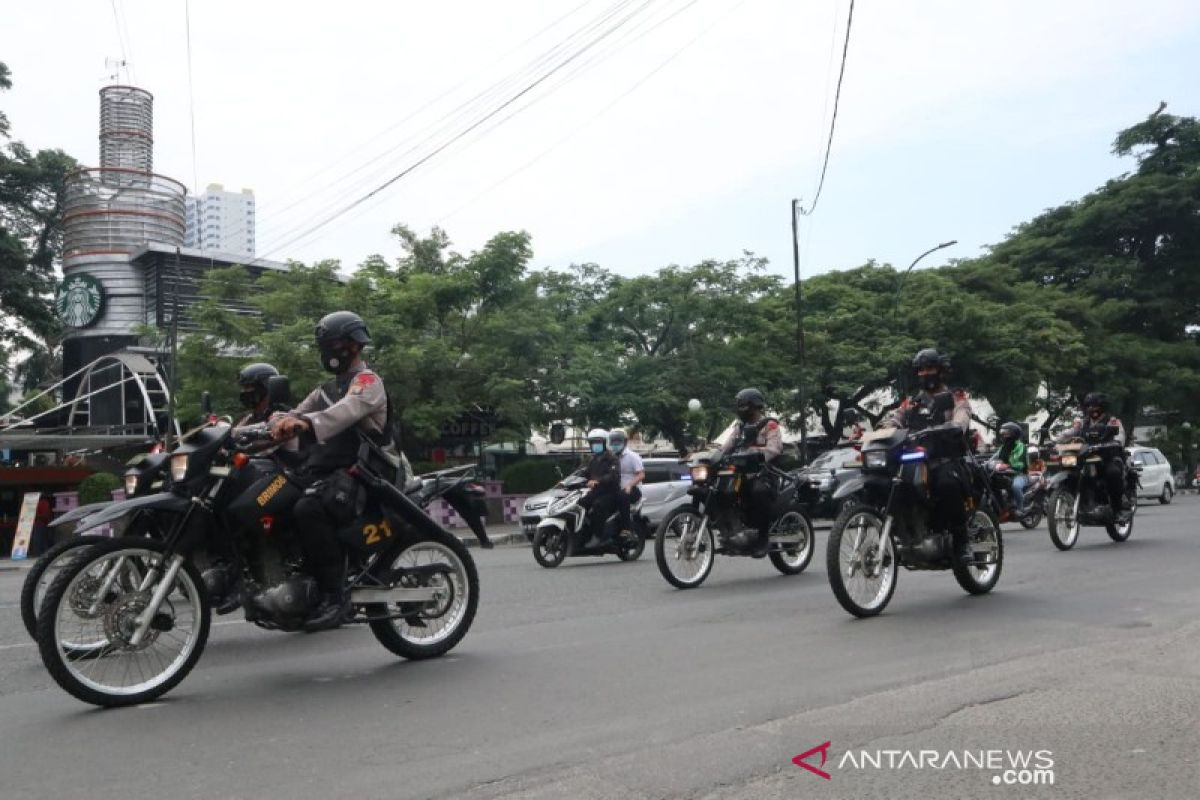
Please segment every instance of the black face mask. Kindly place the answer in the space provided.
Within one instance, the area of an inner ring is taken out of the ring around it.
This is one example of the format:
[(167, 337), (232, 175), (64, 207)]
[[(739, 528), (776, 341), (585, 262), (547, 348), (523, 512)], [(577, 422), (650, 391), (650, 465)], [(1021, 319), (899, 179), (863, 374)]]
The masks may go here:
[(238, 396), (241, 406), (246, 409), (254, 409), (258, 404), (259, 400), (258, 391), (255, 389), (241, 391)]
[(354, 360), (354, 354), (347, 345), (334, 343), (319, 344), (321, 363), (323, 368), (330, 373), (341, 374), (348, 370)]
[(754, 407), (748, 405), (742, 406), (741, 405), (737, 407), (737, 417), (743, 422), (749, 423), (753, 420), (756, 410)]
[(938, 388), (941, 384), (941, 376), (937, 373), (923, 376), (919, 376), (920, 381), (923, 388), (928, 391), (932, 391)]

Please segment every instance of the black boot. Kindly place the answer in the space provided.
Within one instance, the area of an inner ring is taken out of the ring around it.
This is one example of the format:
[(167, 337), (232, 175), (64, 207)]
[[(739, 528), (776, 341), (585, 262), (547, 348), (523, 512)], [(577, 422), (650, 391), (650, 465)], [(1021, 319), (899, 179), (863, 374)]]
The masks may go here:
[(770, 548), (770, 538), (769, 529), (764, 530), (760, 529), (758, 533), (758, 537), (755, 541), (752, 548), (748, 554), (753, 558), (762, 558), (766, 556)]
[(227, 614), (242, 606), (242, 579), (235, 566), (226, 562), (220, 562), (204, 571), (202, 578), (210, 595), (213, 610), (216, 614), (221, 615)]
[(304, 622), (303, 627), (306, 632), (313, 632), (337, 628), (347, 620), (350, 610), (350, 604), (347, 596), (340, 592), (324, 592), (321, 601)]
[(962, 533), (954, 536), (955, 544), (954, 548), (957, 559), (960, 563), (967, 565), (974, 565), (975, 558), (968, 534), (964, 530)]

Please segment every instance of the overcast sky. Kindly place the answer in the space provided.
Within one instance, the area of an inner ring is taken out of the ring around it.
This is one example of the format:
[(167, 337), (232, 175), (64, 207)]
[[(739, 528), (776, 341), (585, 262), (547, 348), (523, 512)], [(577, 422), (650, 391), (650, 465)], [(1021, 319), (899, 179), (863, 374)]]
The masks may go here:
[[(258, 255), (279, 259), (339, 258), (350, 267), (370, 253), (398, 254), (390, 226), (445, 227), (459, 250), (475, 249), (500, 229), (529, 230), (539, 267), (593, 261), (627, 275), (753, 251), (770, 259), (773, 270), (791, 274), (789, 199), (811, 202), (820, 167), (849, 0), (443, 0), (439, 2), (237, 2), (194, 0), (190, 6), (196, 149), (193, 169), (183, 0), (116, 0), (128, 36), (122, 46), (111, 0), (10, 0), (2, 14), (0, 57), (13, 72), (14, 89), (0, 97), (17, 137), (34, 147), (61, 147), (88, 165), (97, 162), (98, 89), (108, 82), (105, 57), (128, 56), (132, 81), (155, 94), (156, 170), (194, 187), (220, 181), (227, 189), (254, 188), (259, 207)], [(1165, 99), (1176, 114), (1200, 115), (1200, 3), (1192, 1), (858, 0), (835, 141), (823, 198), (802, 227), (804, 274), (854, 266), (872, 258), (902, 265), (936, 242), (956, 238), (961, 245), (937, 255), (967, 258), (1046, 207), (1073, 199), (1130, 167), (1108, 153), (1116, 131), (1142, 119)], [(365, 204), (303, 239), (296, 236), (424, 156), (543, 73), (527, 69), (549, 51), (568, 59), (584, 44), (571, 36), (618, 5), (629, 21), (488, 122)], [(485, 102), (453, 112), (496, 82), (525, 76)]]

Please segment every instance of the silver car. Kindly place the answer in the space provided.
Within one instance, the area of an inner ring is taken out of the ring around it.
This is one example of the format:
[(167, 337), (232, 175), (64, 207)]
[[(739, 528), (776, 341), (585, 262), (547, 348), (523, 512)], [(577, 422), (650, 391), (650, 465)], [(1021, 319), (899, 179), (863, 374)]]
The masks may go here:
[[(649, 522), (652, 534), (671, 510), (688, 501), (687, 489), (691, 486), (691, 478), (688, 464), (674, 458), (645, 458), (643, 462), (646, 475), (640, 487), (643, 499), (642, 512)], [(543, 517), (550, 502), (564, 492), (557, 486), (539, 494), (527, 498), (522, 507), (520, 523), (526, 536), (531, 539), (538, 523)]]

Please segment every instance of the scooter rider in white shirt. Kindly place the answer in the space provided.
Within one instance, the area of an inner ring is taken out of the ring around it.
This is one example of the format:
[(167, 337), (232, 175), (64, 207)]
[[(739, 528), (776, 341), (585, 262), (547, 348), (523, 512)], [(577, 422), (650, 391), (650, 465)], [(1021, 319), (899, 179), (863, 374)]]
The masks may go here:
[(641, 456), (628, 448), (628, 438), (625, 430), (617, 428), (609, 431), (609, 449), (619, 458), (620, 472), (620, 489), (617, 496), (618, 502), (620, 536), (624, 538), (630, 534), (632, 529), (631, 508), (642, 496), (638, 486), (645, 478), (644, 465)]

